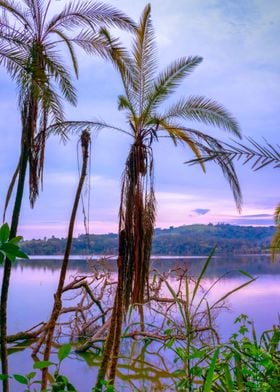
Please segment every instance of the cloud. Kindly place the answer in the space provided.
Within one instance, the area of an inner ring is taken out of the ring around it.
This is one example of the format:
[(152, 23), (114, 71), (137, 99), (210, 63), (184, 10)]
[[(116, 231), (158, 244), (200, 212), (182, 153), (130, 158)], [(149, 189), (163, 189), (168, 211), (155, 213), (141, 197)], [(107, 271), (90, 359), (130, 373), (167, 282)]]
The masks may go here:
[(272, 218), (272, 214), (253, 214), (251, 215), (243, 215), (239, 218)]
[(191, 211), (195, 213), (198, 215), (203, 215), (207, 214), (210, 210), (211, 209), (206, 209), (198, 208)]
[(227, 221), (226, 223), (233, 224), (233, 225), (250, 226), (273, 226), (274, 224), (273, 219), (253, 219), (239, 218), (235, 218), (237, 219), (232, 219)]
[(274, 225), (274, 221), (273, 216), (272, 214), (264, 213), (260, 213), (258, 214), (254, 214), (242, 215), (228, 220), (228, 223), (233, 224), (244, 225), (263, 226)]

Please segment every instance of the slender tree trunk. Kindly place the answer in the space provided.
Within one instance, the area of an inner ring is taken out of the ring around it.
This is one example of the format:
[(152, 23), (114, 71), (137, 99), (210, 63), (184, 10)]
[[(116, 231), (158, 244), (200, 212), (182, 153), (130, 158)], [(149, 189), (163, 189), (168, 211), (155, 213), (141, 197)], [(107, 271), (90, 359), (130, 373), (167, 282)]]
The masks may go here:
[(115, 296), (114, 304), (111, 319), (109, 331), (106, 339), (105, 346), (102, 358), (102, 360), (98, 373), (95, 387), (95, 391), (99, 391), (98, 392), (102, 391), (102, 381), (105, 380), (108, 369), (109, 366), (111, 361), (112, 355), (112, 349), (114, 345), (114, 342), (116, 333), (116, 322), (117, 314), (116, 316), (117, 311), (118, 293), (119, 292), (118, 287)]
[(114, 386), (115, 379), (118, 360), (119, 354), (120, 345), (122, 328), (123, 314), (123, 279), (121, 279), (118, 286), (118, 296), (117, 294), (118, 299), (116, 309), (115, 330), (114, 343), (112, 349), (112, 354), (108, 375), (109, 383)]
[(123, 260), (125, 249), (125, 231), (121, 230), (119, 237), (118, 274), (118, 283), (114, 303), (110, 325), (109, 332), (105, 344), (105, 346), (101, 364), (97, 377), (95, 388), (95, 391), (99, 392), (103, 390), (102, 381), (106, 379), (106, 374), (109, 373), (108, 375), (110, 384), (113, 385), (114, 383), (118, 358), (121, 336), (121, 330), (124, 313), (124, 289), (123, 291), (124, 279)]
[[(11, 261), (6, 258), (4, 265), (4, 269), (2, 282), (0, 315), (1, 319), (1, 337), (0, 341), (1, 345), (1, 358), (2, 374), (8, 374), (8, 364), (7, 341), (7, 309), (8, 295), (11, 271)], [(23, 195), (26, 172), (28, 160), (28, 148), (24, 141), (22, 144), (21, 158), (17, 188), (15, 201), (13, 210), (12, 217), (10, 232), (10, 239), (16, 236), (17, 230)], [(3, 392), (9, 392), (9, 384), (8, 379), (3, 381)]]
[[(71, 250), (74, 226), (75, 222), (78, 205), (84, 182), (86, 176), (86, 172), (88, 160), (88, 149), (90, 141), (90, 135), (88, 131), (83, 131), (81, 138), (83, 161), (81, 174), (72, 210), (68, 231), (67, 241), (62, 265), (57, 290), (54, 296), (54, 303), (52, 312), (47, 327), (46, 342), (44, 354), (44, 360), (48, 361), (50, 357), (51, 348), (53, 336), (57, 320), (59, 316), (61, 310), (62, 304), (62, 294), (65, 281), (69, 258)], [(42, 390), (45, 390), (47, 386), (47, 382), (48, 368), (44, 368), (42, 371)]]

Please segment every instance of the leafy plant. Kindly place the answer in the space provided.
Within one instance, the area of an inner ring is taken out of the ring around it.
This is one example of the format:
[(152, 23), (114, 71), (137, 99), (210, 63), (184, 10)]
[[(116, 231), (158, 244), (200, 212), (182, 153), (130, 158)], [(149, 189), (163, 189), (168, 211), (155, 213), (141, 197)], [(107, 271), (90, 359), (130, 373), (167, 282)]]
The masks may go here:
[(275, 327), (271, 330), (263, 332), (258, 339), (253, 323), (243, 314), (236, 319), (235, 323), (239, 324), (238, 332), (233, 334), (230, 339), (229, 344), (224, 344), (222, 348), (222, 354), (219, 365), (217, 369), (218, 379), (215, 385), (214, 391), (249, 391), (255, 392), (259, 391), (272, 392), (280, 389), (280, 331), (279, 327)]
[[(242, 270), (240, 273), (249, 279), (244, 283), (233, 289), (211, 303), (208, 298), (209, 296), (223, 276), (214, 281), (208, 289), (203, 290), (203, 280), (215, 251), (215, 247), (205, 262), (197, 279), (193, 280), (189, 275), (185, 277), (185, 285), (177, 293), (168, 280), (163, 278), (166, 286), (177, 305), (177, 313), (180, 317), (168, 318), (163, 315), (168, 321), (168, 332), (172, 337), (179, 333), (185, 337), (185, 340), (176, 341), (173, 337), (165, 343), (165, 346), (174, 351), (176, 355), (175, 361), (182, 366), (175, 371), (174, 375), (179, 376), (180, 380), (177, 384), (178, 390), (184, 390), (191, 391), (200, 386), (204, 388), (203, 391), (211, 391), (211, 386), (216, 377), (215, 368), (217, 365), (220, 348), (220, 340), (214, 324), (216, 311), (222, 307), (226, 299), (236, 292), (250, 284), (256, 279)], [(184, 295), (179, 294), (185, 289)]]
[(21, 236), (17, 236), (10, 239), (10, 230), (7, 222), (0, 227), (0, 263), (1, 265), (4, 261), (5, 257), (6, 257), (12, 262), (16, 260), (16, 258), (27, 259), (28, 259), (28, 256), (21, 250), (20, 246), (20, 242), (23, 238)]
[(55, 370), (53, 375), (49, 374), (49, 378), (51, 379), (50, 388), (44, 389), (44, 392), (78, 392), (68, 379), (67, 377), (61, 374), (60, 369), (62, 361), (70, 355), (71, 349), (71, 344), (65, 344), (59, 348), (57, 354), (58, 362), (46, 361), (35, 361), (33, 367), (34, 371), (31, 372), (25, 375), (18, 374), (14, 374), (11, 376), (0, 374), (0, 380), (14, 379), (18, 383), (25, 386), (24, 392), (35, 392), (38, 390), (34, 387), (39, 384), (40, 391), (42, 382), (38, 380), (38, 375), (37, 370), (41, 370), (50, 366), (55, 366)]

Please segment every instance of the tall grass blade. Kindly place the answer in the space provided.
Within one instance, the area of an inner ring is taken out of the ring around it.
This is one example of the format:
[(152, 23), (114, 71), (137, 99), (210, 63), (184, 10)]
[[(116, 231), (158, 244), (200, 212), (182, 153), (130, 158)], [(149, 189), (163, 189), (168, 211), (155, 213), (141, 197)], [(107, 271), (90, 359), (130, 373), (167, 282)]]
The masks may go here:
[(210, 309), (214, 308), (217, 305), (221, 302), (228, 298), (229, 296), (243, 288), (247, 286), (257, 279), (258, 278), (251, 278), (251, 279), (243, 284), (228, 292), (213, 304), (212, 304)]
[(218, 347), (215, 351), (210, 364), (209, 368), (207, 372), (207, 376), (205, 382), (203, 390), (203, 392), (211, 392), (214, 375), (215, 368), (216, 364), (219, 354), (220, 348)]
[(202, 279), (203, 278), (206, 271), (213, 256), (215, 252), (217, 246), (215, 246), (212, 250), (205, 263), (204, 264), (199, 276), (196, 282), (192, 296), (191, 303), (192, 304), (198, 290), (200, 285), (200, 283)]

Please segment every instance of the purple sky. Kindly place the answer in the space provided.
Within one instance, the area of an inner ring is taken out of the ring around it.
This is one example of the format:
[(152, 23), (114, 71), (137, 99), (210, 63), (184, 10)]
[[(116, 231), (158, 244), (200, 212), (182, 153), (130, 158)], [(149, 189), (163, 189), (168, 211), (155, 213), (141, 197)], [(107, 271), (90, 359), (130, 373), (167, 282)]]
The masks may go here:
[[(191, 55), (201, 55), (205, 60), (180, 87), (177, 96), (202, 95), (216, 100), (226, 106), (239, 121), (244, 136), (251, 136), (261, 143), (263, 136), (272, 143), (279, 143), (280, 97), (280, 48), (279, 44), (280, 26), (280, 9), (278, 0), (226, 0), (166, 0), (162, 1), (154, 0), (152, 4), (152, 15), (156, 36), (160, 69), (179, 57)], [(155, 185), (157, 193), (157, 227), (167, 227), (194, 223), (225, 222), (235, 224), (271, 224), (273, 209), (279, 201), (279, 169), (268, 168), (256, 173), (240, 164), (236, 165), (242, 188), (244, 201), (241, 215), (237, 213), (231, 192), (219, 169), (212, 165), (208, 166), (206, 175), (197, 167), (188, 167), (182, 163), (192, 157), (191, 152), (162, 141), (155, 145)], [(28, 204), (28, 194), (24, 201), (19, 232), (26, 238), (35, 238), (53, 235), (65, 236), (77, 182), (77, 138), (74, 137), (65, 147), (56, 137), (49, 140), (46, 155), (44, 190), (32, 211)], [(90, 230), (96, 233), (116, 232), (117, 228), (121, 173), (130, 146), (127, 136), (108, 130), (93, 136), (91, 177)], [(125, 128), (123, 113), (117, 111), (117, 96), (123, 91), (118, 75), (110, 64), (106, 64), (102, 60), (79, 53), (80, 78), (74, 83), (78, 90), (79, 103), (76, 108), (66, 107), (69, 119), (90, 120), (100, 118)], [(18, 158), (20, 137), (20, 126), (15, 84), (11, 82), (2, 67), (0, 77), (0, 103), (1, 107), (0, 128), (1, 137), (0, 152), (0, 212), (3, 208), (5, 192)], [(125, 12), (137, 21), (146, 3), (142, 0), (117, 0), (109, 2)], [(197, 128), (228, 141), (226, 133), (198, 124)], [(81, 210), (75, 233), (84, 233)], [(130, 41), (128, 34), (115, 32), (128, 46)], [(53, 1), (57, 9), (66, 1)], [(88, 192), (83, 196), (87, 204)]]

